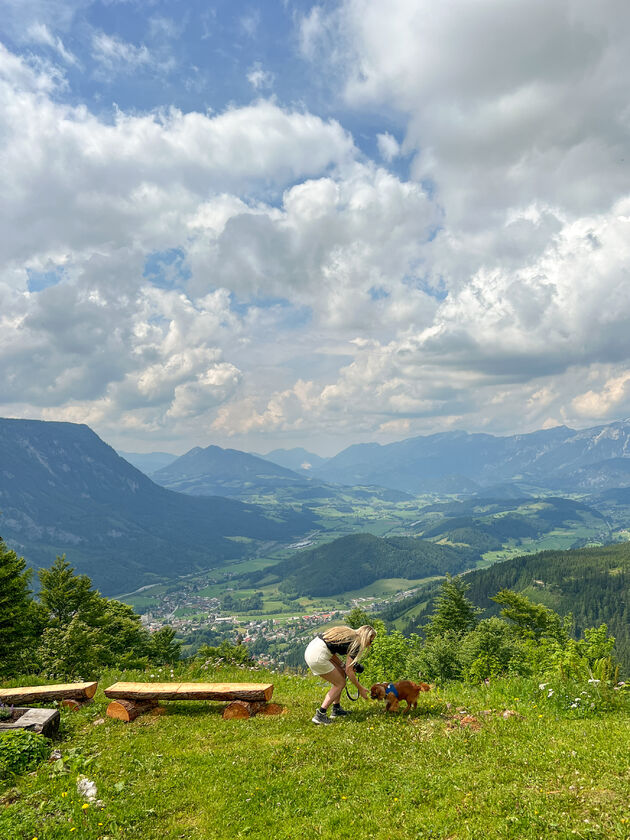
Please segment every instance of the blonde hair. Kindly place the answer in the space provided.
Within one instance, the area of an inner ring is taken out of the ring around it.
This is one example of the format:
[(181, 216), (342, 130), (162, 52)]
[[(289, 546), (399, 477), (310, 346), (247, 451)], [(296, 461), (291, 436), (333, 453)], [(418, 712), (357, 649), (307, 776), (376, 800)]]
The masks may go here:
[(377, 635), (376, 630), (370, 625), (364, 625), (356, 629), (346, 626), (338, 626), (332, 627), (322, 633), (322, 637), (325, 642), (338, 643), (349, 643), (348, 656), (351, 656), (354, 662), (358, 661), (366, 649)]

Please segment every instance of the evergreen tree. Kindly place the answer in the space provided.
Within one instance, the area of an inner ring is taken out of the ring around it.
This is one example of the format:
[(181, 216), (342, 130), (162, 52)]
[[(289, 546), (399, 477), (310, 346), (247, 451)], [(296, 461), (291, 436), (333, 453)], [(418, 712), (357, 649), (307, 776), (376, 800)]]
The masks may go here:
[(175, 632), (170, 626), (166, 626), (152, 634), (150, 642), (149, 651), (150, 659), (157, 664), (173, 664), (180, 659), (181, 643), (175, 640)]
[(92, 587), (91, 579), (85, 575), (75, 575), (73, 567), (68, 563), (64, 556), (58, 557), (50, 568), (37, 571), (41, 586), (39, 598), (48, 615), (48, 621), (51, 625), (67, 627), (76, 615), (87, 623), (92, 624), (102, 611), (102, 598)]
[(360, 608), (355, 606), (347, 615), (345, 618), (346, 625), (352, 628), (356, 629), (364, 625), (370, 625), (372, 621), (368, 613)]
[(0, 675), (7, 675), (15, 672), (28, 663), (29, 653), (32, 649), (34, 636), (36, 631), (36, 609), (31, 597), (29, 585), (32, 571), (26, 569), (25, 560), (7, 547), (0, 537)]
[(535, 604), (525, 596), (507, 589), (502, 589), (491, 599), (502, 606), (501, 615), (510, 620), (514, 623), (516, 632), (521, 636), (532, 638), (537, 640), (544, 636), (551, 638), (560, 643), (565, 642), (569, 637), (567, 629), (571, 621), (570, 615), (564, 621), (558, 614), (541, 604)]
[(458, 576), (454, 577), (447, 575), (446, 579), (442, 582), (440, 595), (436, 599), (435, 608), (425, 628), (426, 638), (432, 638), (443, 634), (449, 631), (459, 635), (463, 635), (474, 627), (477, 621), (477, 617), (481, 611), (465, 595), (470, 586)]

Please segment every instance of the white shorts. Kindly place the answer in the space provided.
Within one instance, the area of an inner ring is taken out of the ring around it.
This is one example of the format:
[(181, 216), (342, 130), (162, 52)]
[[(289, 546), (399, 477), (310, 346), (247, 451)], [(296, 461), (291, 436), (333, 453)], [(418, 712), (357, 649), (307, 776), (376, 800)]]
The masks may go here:
[(317, 636), (310, 642), (305, 651), (304, 658), (311, 671), (316, 675), (324, 675), (334, 670), (335, 668), (331, 661), (332, 654), (324, 641)]

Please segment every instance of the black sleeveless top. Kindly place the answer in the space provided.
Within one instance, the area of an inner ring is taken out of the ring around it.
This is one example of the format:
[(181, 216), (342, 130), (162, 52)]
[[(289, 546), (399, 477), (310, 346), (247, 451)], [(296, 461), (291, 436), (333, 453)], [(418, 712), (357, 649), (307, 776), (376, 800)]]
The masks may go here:
[(327, 647), (332, 654), (336, 654), (347, 655), (349, 649), (352, 643), (348, 642), (327, 642), (323, 635), (319, 633), (317, 637), (324, 641)]

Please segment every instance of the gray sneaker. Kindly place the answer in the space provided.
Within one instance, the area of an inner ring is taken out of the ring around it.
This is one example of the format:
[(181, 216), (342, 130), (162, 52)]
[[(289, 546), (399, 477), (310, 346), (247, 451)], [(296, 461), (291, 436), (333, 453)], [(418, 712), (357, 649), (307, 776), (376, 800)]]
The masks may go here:
[(333, 719), (328, 717), (325, 713), (322, 713), (320, 709), (318, 709), (312, 719), (312, 722), (316, 724), (330, 724), (334, 723)]
[(341, 717), (350, 715), (352, 713), (348, 710), (346, 710), (341, 707), (336, 708), (333, 706), (331, 713), (331, 718)]

